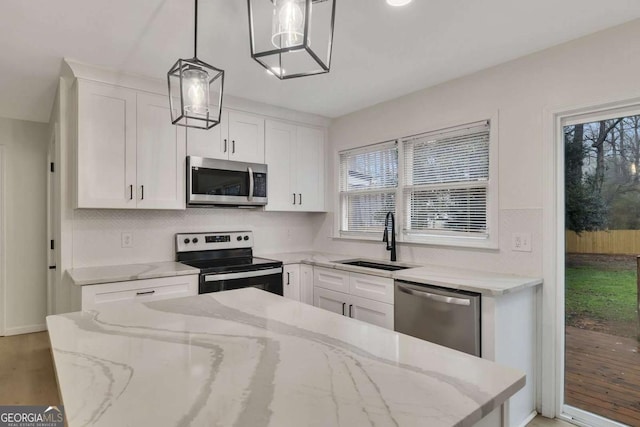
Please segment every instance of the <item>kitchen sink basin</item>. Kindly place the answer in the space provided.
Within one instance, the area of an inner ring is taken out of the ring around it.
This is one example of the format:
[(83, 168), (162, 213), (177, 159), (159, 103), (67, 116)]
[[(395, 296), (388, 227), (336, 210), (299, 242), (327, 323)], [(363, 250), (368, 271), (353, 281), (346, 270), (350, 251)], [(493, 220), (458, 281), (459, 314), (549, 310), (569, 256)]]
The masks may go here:
[(396, 271), (405, 269), (412, 268), (412, 266), (404, 266), (400, 265), (388, 264), (360, 259), (351, 260), (338, 261), (336, 262), (340, 264), (349, 265), (368, 268), (389, 271)]

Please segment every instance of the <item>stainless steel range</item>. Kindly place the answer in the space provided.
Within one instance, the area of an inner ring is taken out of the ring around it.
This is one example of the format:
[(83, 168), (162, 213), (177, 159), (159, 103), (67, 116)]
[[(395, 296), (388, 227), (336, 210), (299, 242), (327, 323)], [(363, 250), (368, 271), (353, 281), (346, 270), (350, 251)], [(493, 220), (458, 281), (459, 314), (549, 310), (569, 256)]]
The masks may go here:
[(254, 287), (283, 296), (282, 274), (283, 274), (282, 262), (253, 256), (253, 235), (251, 231), (236, 231), (234, 232), (187, 233), (176, 234), (176, 257), (178, 262), (200, 269), (199, 286), (199, 294), (249, 287)]

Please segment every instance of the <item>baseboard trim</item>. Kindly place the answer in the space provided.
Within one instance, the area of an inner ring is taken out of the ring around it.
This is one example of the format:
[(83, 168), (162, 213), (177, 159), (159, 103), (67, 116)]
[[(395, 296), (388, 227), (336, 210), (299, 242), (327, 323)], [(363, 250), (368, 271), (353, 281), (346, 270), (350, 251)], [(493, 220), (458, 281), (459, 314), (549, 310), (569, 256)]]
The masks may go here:
[(518, 427), (525, 427), (539, 414), (535, 411), (534, 411), (526, 418), (525, 419)]
[(47, 331), (46, 324), (37, 324), (39, 325), (34, 325), (15, 327), (10, 327), (5, 329), (5, 336), (10, 336), (24, 334)]

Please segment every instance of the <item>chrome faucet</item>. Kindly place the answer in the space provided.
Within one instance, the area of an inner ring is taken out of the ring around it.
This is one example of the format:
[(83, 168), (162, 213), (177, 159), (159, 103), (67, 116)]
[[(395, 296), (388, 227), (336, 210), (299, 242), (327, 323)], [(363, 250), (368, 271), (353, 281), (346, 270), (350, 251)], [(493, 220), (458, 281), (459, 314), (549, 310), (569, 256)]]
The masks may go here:
[[(385, 226), (382, 241), (386, 243), (386, 250), (391, 251), (391, 261), (397, 261), (396, 251), (395, 228), (395, 218), (393, 212), (387, 212), (385, 220)], [(389, 231), (389, 219), (391, 219), (391, 240), (389, 240), (389, 235), (388, 237)]]

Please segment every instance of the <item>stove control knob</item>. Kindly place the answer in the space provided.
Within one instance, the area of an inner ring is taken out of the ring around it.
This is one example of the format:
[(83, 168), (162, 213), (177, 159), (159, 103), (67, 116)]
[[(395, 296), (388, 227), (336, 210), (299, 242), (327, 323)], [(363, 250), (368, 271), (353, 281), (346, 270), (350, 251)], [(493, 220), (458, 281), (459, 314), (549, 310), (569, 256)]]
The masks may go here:
[(237, 241), (241, 241), (242, 240), (242, 236), (238, 236), (237, 239)]
[(193, 238), (192, 243), (196, 244), (197, 242), (198, 244), (198, 238)]
[(248, 241), (249, 240), (249, 236), (245, 235), (244, 238), (245, 241)]
[(191, 243), (190, 242), (190, 239), (186, 238), (185, 240), (184, 238), (184, 243), (187, 244)]

